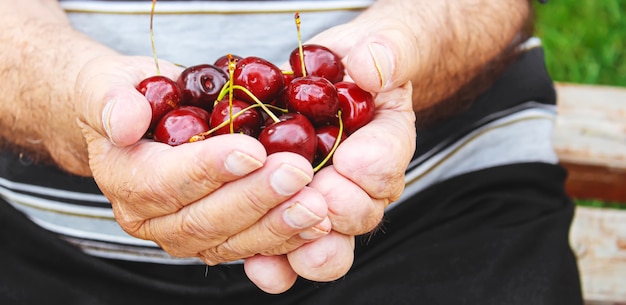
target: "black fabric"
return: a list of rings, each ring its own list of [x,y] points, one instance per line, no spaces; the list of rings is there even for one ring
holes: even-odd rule
[[[568,232],[573,213],[573,205],[563,191],[565,171],[558,166],[538,163],[502,166],[460,176],[430,187],[388,213],[383,226],[375,234],[361,237],[357,245],[357,258],[353,268],[344,278],[331,283],[316,283],[300,280],[292,290],[277,296],[262,293],[247,280],[240,265],[210,267],[207,272],[203,266],[173,266],[111,261],[88,256],[27,221],[6,203],[0,204],[0,304],[324,304],[524,304],[582,304],[576,262],[568,244]]]
[[[87,177],[82,177],[69,174],[53,166],[34,163],[28,156],[15,154],[10,151],[4,151],[0,150],[0,176],[8,179],[13,182],[22,183],[64,190],[82,192],[92,194],[102,194],[93,178]]]
[[[574,209],[563,188],[566,172],[558,166],[539,163],[532,163],[497,167],[457,177],[433,186],[388,213],[385,224],[374,237],[357,251],[359,258],[355,272],[350,275],[355,288],[373,278],[385,278],[385,289],[372,294],[368,300],[358,301],[353,304],[384,304],[385,295],[402,295],[394,304],[582,304],[576,260],[569,246],[568,235]]]

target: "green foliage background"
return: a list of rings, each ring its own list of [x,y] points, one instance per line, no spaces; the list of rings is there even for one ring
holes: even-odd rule
[[[546,52],[546,59],[549,71],[556,81],[621,86],[626,87],[626,0],[550,0],[545,4],[540,4],[535,0],[536,35],[542,39]]]

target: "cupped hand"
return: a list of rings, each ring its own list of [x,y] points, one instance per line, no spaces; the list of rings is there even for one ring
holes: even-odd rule
[[[353,133],[338,148],[333,157],[333,165],[317,173],[310,186],[320,191],[325,197],[329,205],[329,216],[332,222],[334,231],[350,235],[358,235],[371,231],[379,224],[386,206],[400,197],[405,187],[404,177],[406,169],[415,151],[416,137],[412,79],[421,70],[421,64],[416,59],[419,51],[415,32],[397,15],[391,18],[377,8],[368,10],[353,21],[333,28],[314,37],[310,42],[327,46],[342,58],[347,74],[346,78],[374,95],[376,108],[375,117],[370,123]]]
[[[331,29],[318,35],[308,42],[327,46],[342,58],[348,74],[347,78],[375,95],[376,111],[373,121],[352,134],[338,148],[333,157],[333,164],[316,173],[309,186],[321,193],[328,205],[328,216],[332,224],[332,233],[302,246],[284,256],[267,257],[257,256],[247,259],[246,264],[248,275],[259,287],[272,287],[279,290],[273,283],[272,279],[258,271],[257,263],[272,261],[276,269],[289,270],[288,265],[298,275],[314,281],[331,281],[344,276],[352,266],[355,236],[371,232],[379,225],[383,217],[385,207],[400,197],[405,187],[405,171],[415,151],[416,137],[411,78],[419,68],[414,55],[417,50],[414,33],[400,21],[369,14],[354,21]]]
[[[295,279],[297,275],[310,280],[323,282],[335,280],[345,275],[353,265],[355,236],[367,233],[375,229],[380,223],[383,217],[385,207],[399,198],[404,188],[404,174],[415,148],[414,114],[411,109],[411,87],[409,82],[402,86],[380,94],[376,98],[379,105],[374,120],[353,134],[339,146],[333,158],[333,165],[325,168],[316,173],[309,186],[321,193],[328,206],[328,216],[332,224],[331,233],[303,245],[283,256],[255,256],[247,259],[245,265],[248,276],[257,285],[267,291],[282,292],[290,287],[278,282],[271,275],[276,273],[266,273],[268,267],[281,272],[282,277]]]
[[[150,119],[150,109],[146,100],[134,87],[140,80],[154,74],[154,63],[148,59],[120,56],[109,56],[93,60],[80,73],[76,88],[77,94],[76,111],[82,115],[79,122],[88,145],[90,165],[94,177],[104,195],[110,200],[117,220],[123,229],[135,237],[154,241],[173,256],[198,257],[210,265],[246,258],[256,254],[273,255],[284,254],[331,231],[324,198],[317,190],[306,186],[312,181],[313,170],[309,162],[300,156],[292,153],[275,154],[268,157],[262,145],[254,138],[239,134],[224,135],[174,147],[142,138],[148,127]],[[161,69],[163,75],[175,78],[181,68],[162,62]]]

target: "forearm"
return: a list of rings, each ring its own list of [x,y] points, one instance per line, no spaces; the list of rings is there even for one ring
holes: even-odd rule
[[[415,34],[417,51],[414,57],[416,62],[411,79],[414,87],[413,98],[415,111],[419,112],[452,97],[457,92],[484,71],[487,64],[494,61],[518,39],[518,35],[525,26],[530,15],[530,5],[528,1],[518,0],[497,1],[483,0],[458,1],[454,0],[437,1],[391,0],[379,0],[366,14],[380,14],[380,16],[393,16],[403,20]]]
[[[76,115],[73,107],[75,80],[82,66],[93,57],[113,52],[72,29],[57,1],[47,1],[25,0],[19,1],[1,0],[0,5],[0,25],[3,29],[0,33],[0,76],[3,80],[0,84],[0,110],[3,114],[0,120],[0,137],[5,149],[13,149],[21,153],[26,153],[39,160],[52,161],[68,171],[83,175],[89,175],[86,145],[76,122]]]

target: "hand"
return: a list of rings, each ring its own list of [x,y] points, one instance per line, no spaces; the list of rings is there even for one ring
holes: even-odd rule
[[[400,197],[404,187],[404,173],[416,147],[415,113],[428,109],[444,100],[470,81],[505,49],[515,45],[520,30],[528,16],[529,6],[528,1],[438,1],[378,0],[367,10],[351,22],[335,27],[316,36],[309,42],[327,46],[342,57],[348,75],[358,86],[375,94],[377,108],[374,120],[349,137],[335,152],[332,166],[317,173],[310,185],[325,197],[333,230],[330,234],[290,252],[285,258],[273,257],[283,265],[290,264],[293,270],[305,278],[316,280],[332,280],[344,275],[352,263],[351,247],[354,243],[354,236],[368,232],[379,224],[386,206]],[[259,276],[254,280],[260,287],[270,282]],[[490,19],[478,18],[474,7],[481,7],[481,15]]]
[[[110,200],[117,220],[123,229],[133,236],[154,241],[173,256],[190,257],[197,256],[210,265],[241,259],[259,253],[267,255],[284,254],[330,231],[330,222],[327,217],[327,207],[322,194],[306,185],[312,181],[313,171],[310,163],[300,156],[292,153],[283,153],[266,156],[263,146],[253,138],[239,134],[226,135],[174,147],[142,138],[150,121],[150,109],[146,99],[133,87],[142,79],[154,74],[154,64],[150,59],[119,56],[106,56],[92,61],[80,72],[76,87],[77,96],[76,109],[81,114],[80,123],[88,145],[90,165],[94,177],[103,193]],[[163,75],[175,78],[181,68],[162,62],[161,69]]]
[[[404,175],[415,149],[415,118],[412,106],[412,87],[409,80],[417,66],[411,63],[411,50],[415,50],[413,33],[395,19],[378,18],[373,23],[368,19],[339,26],[317,36],[310,42],[324,45],[342,56],[352,81],[374,93],[377,108],[374,120],[350,136],[337,150],[333,158],[333,165],[325,168],[316,174],[309,186],[319,191],[328,203],[328,215],[332,223],[333,231],[328,235],[306,244],[283,256],[257,256],[247,259],[245,263],[246,271],[251,280],[266,290],[279,292],[288,289],[272,280],[273,275],[283,273],[285,278],[295,278],[296,274],[308,279],[318,281],[331,281],[345,275],[353,264],[354,237],[374,230],[380,223],[386,206],[399,198],[405,186]],[[268,265],[274,267],[276,272],[266,273]]]

